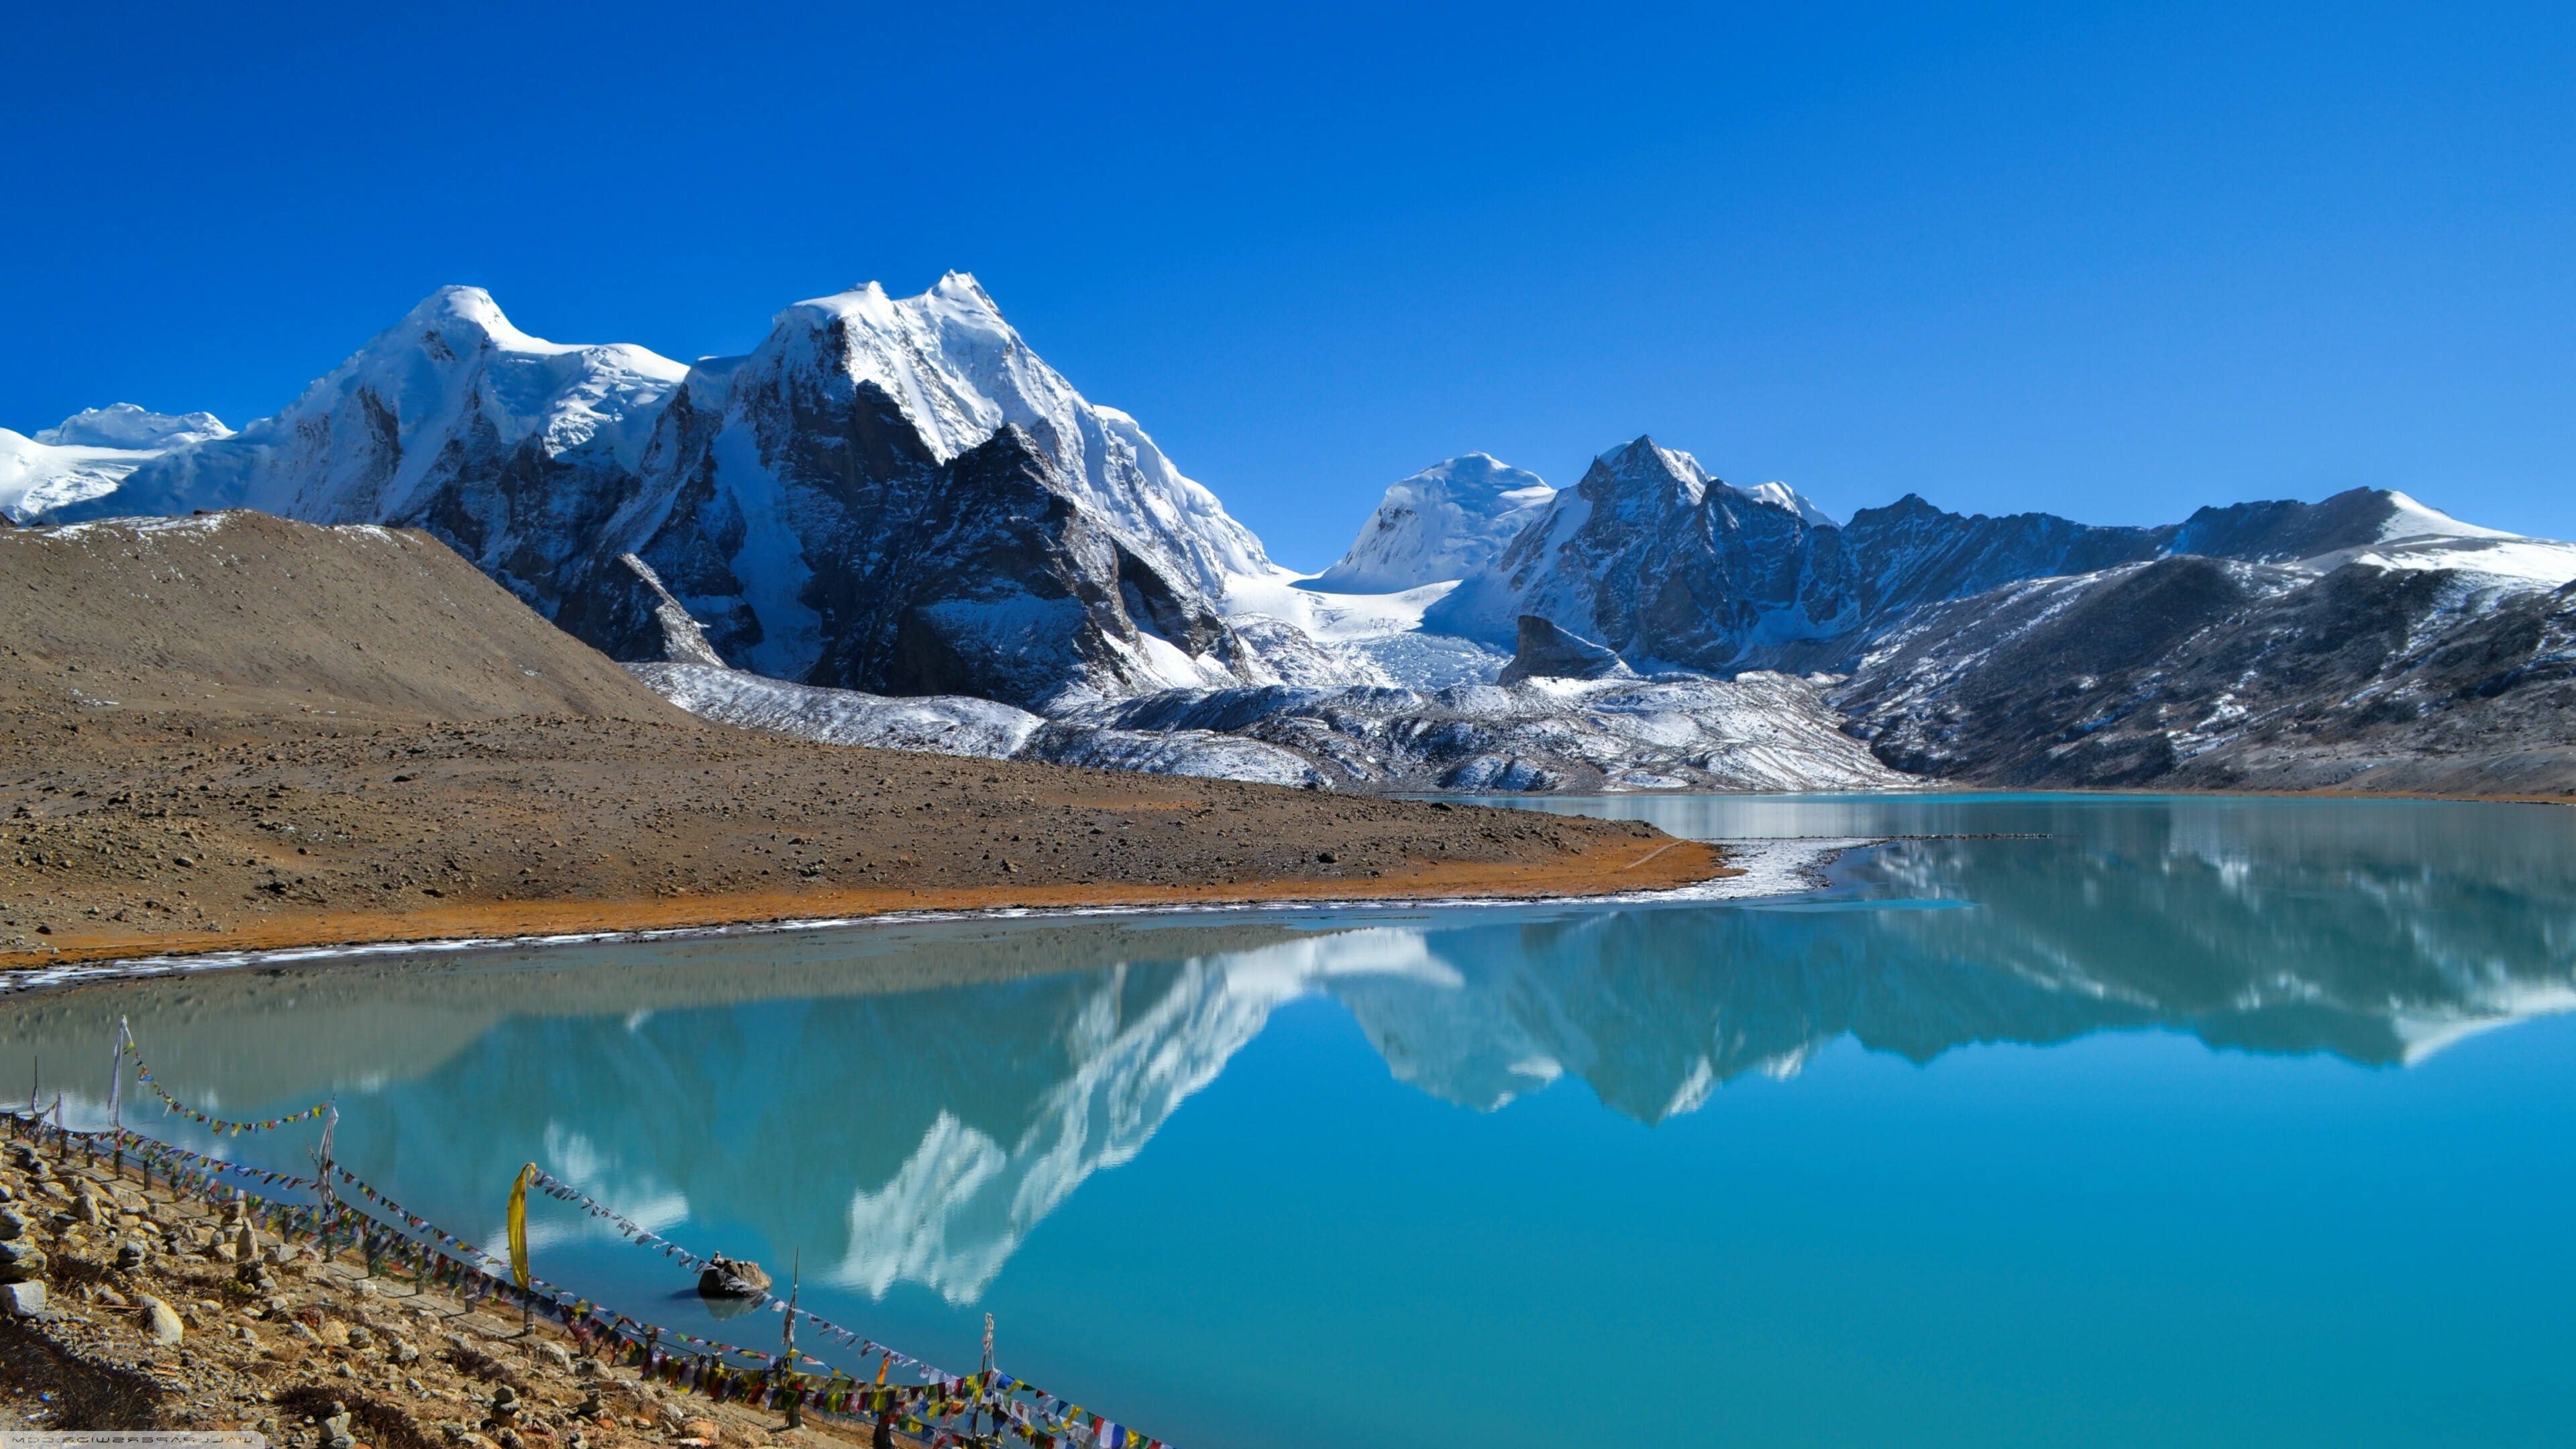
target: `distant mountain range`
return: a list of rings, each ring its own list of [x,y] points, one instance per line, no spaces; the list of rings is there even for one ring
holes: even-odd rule
[[[1769,788],[1899,783],[1902,774],[2039,784],[2279,784],[2542,790],[2576,787],[2555,690],[2568,675],[2576,547],[2469,525],[2388,490],[2207,509],[2165,527],[2098,527],[2046,514],[1960,516],[1912,496],[1839,522],[1782,483],[1733,486],[1647,437],[1603,453],[1571,490],[1474,453],[1393,484],[1342,560],[1311,578],[1284,568],[1125,414],[1090,402],[1032,352],[973,278],[957,274],[902,300],[871,284],[786,308],[751,355],[680,364],[633,345],[563,346],[520,333],[479,288],[443,288],[272,417],[243,427],[116,404],[27,436],[0,429],[0,513],[26,524],[246,506],[314,522],[419,525],[440,537],[542,614],[702,709],[840,737],[911,738],[922,697],[983,701],[1113,734],[1158,718],[1200,736],[1093,761],[1222,773],[1252,759],[1273,779],[1285,749],[1327,783],[1356,788]],[[1044,747],[1033,726],[1010,726],[1016,749]],[[763,679],[836,693],[782,696]]]

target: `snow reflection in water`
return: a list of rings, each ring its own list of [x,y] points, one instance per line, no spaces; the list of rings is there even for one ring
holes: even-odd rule
[[[956,1305],[984,1298],[1033,1230],[1094,1174],[1130,1161],[1293,1000],[1337,1002],[1398,1081],[1480,1113],[1572,1077],[1615,1113],[1648,1125],[1701,1109],[1732,1079],[1792,1076],[1838,1038],[1923,1063],[1975,1042],[2056,1043],[2111,1029],[2184,1032],[2214,1047],[2401,1066],[2473,1032],[2576,1004],[2576,875],[2560,810],[2401,803],[1934,798],[1892,801],[1623,800],[1610,807],[1711,836],[1916,836],[1846,856],[1826,893],[1782,899],[1289,917],[926,925],[349,964],[301,973],[236,972],[5,1003],[0,1080],[56,1079],[99,1056],[115,1014],[128,1013],[163,1079],[202,1104],[250,1115],[338,1090],[349,1165],[463,1230],[496,1228],[499,1184],[528,1156],[656,1228],[707,1247],[801,1250],[842,1288],[876,1299],[915,1284]],[[567,1218],[540,1223],[540,1249],[576,1244],[598,1226]],[[242,1140],[226,1150],[292,1161],[284,1145]]]

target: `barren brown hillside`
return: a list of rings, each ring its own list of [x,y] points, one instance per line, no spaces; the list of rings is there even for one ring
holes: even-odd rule
[[[0,965],[166,950],[704,924],[919,908],[1634,890],[1703,878],[1719,868],[1715,851],[1644,827],[1213,782],[822,746],[698,723],[538,616],[424,533],[368,528],[317,528],[247,512],[0,533]]]

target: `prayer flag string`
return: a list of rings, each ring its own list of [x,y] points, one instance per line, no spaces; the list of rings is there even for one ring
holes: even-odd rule
[[[673,1389],[779,1409],[792,1401],[827,1415],[894,1417],[911,1433],[951,1435],[932,1421],[973,1412],[994,1414],[996,1425],[1038,1449],[1172,1449],[1166,1444],[997,1370],[955,1376],[764,1291],[747,1292],[772,1312],[789,1312],[866,1359],[880,1359],[873,1386],[801,1351],[780,1354],[740,1347],[612,1314],[532,1274],[523,1290],[512,1281],[510,1265],[399,1204],[336,1163],[328,1170],[368,1206],[360,1216],[387,1229],[366,1241],[371,1252],[401,1256],[419,1272],[470,1299],[505,1296],[558,1320],[579,1338]],[[12,1126],[50,1129],[63,1139],[106,1137],[162,1164],[172,1180],[210,1191],[231,1177],[291,1192],[321,1188],[320,1181],[228,1162],[122,1129],[102,1134],[68,1132],[11,1112]],[[547,1194],[613,1224],[622,1237],[701,1271],[713,1261],[655,1234],[539,1168],[531,1180]],[[244,1192],[245,1208],[273,1233],[321,1236],[337,1232],[331,1208],[271,1203]],[[882,1379],[896,1365],[916,1371],[919,1386],[886,1386]],[[319,1109],[267,1124],[227,1124],[250,1130],[320,1115]],[[821,1384],[808,1383],[799,1363],[827,1372]],[[762,1361],[757,1370],[724,1361],[732,1356]],[[665,1352],[666,1341],[688,1346],[687,1355]]]

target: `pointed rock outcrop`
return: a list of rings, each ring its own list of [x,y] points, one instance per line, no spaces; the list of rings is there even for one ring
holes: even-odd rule
[[[1636,677],[1614,651],[1565,631],[1543,617],[1523,614],[1518,622],[1518,646],[1514,657],[1499,674],[1496,683],[1506,686],[1530,677],[1564,678],[1580,680]]]

